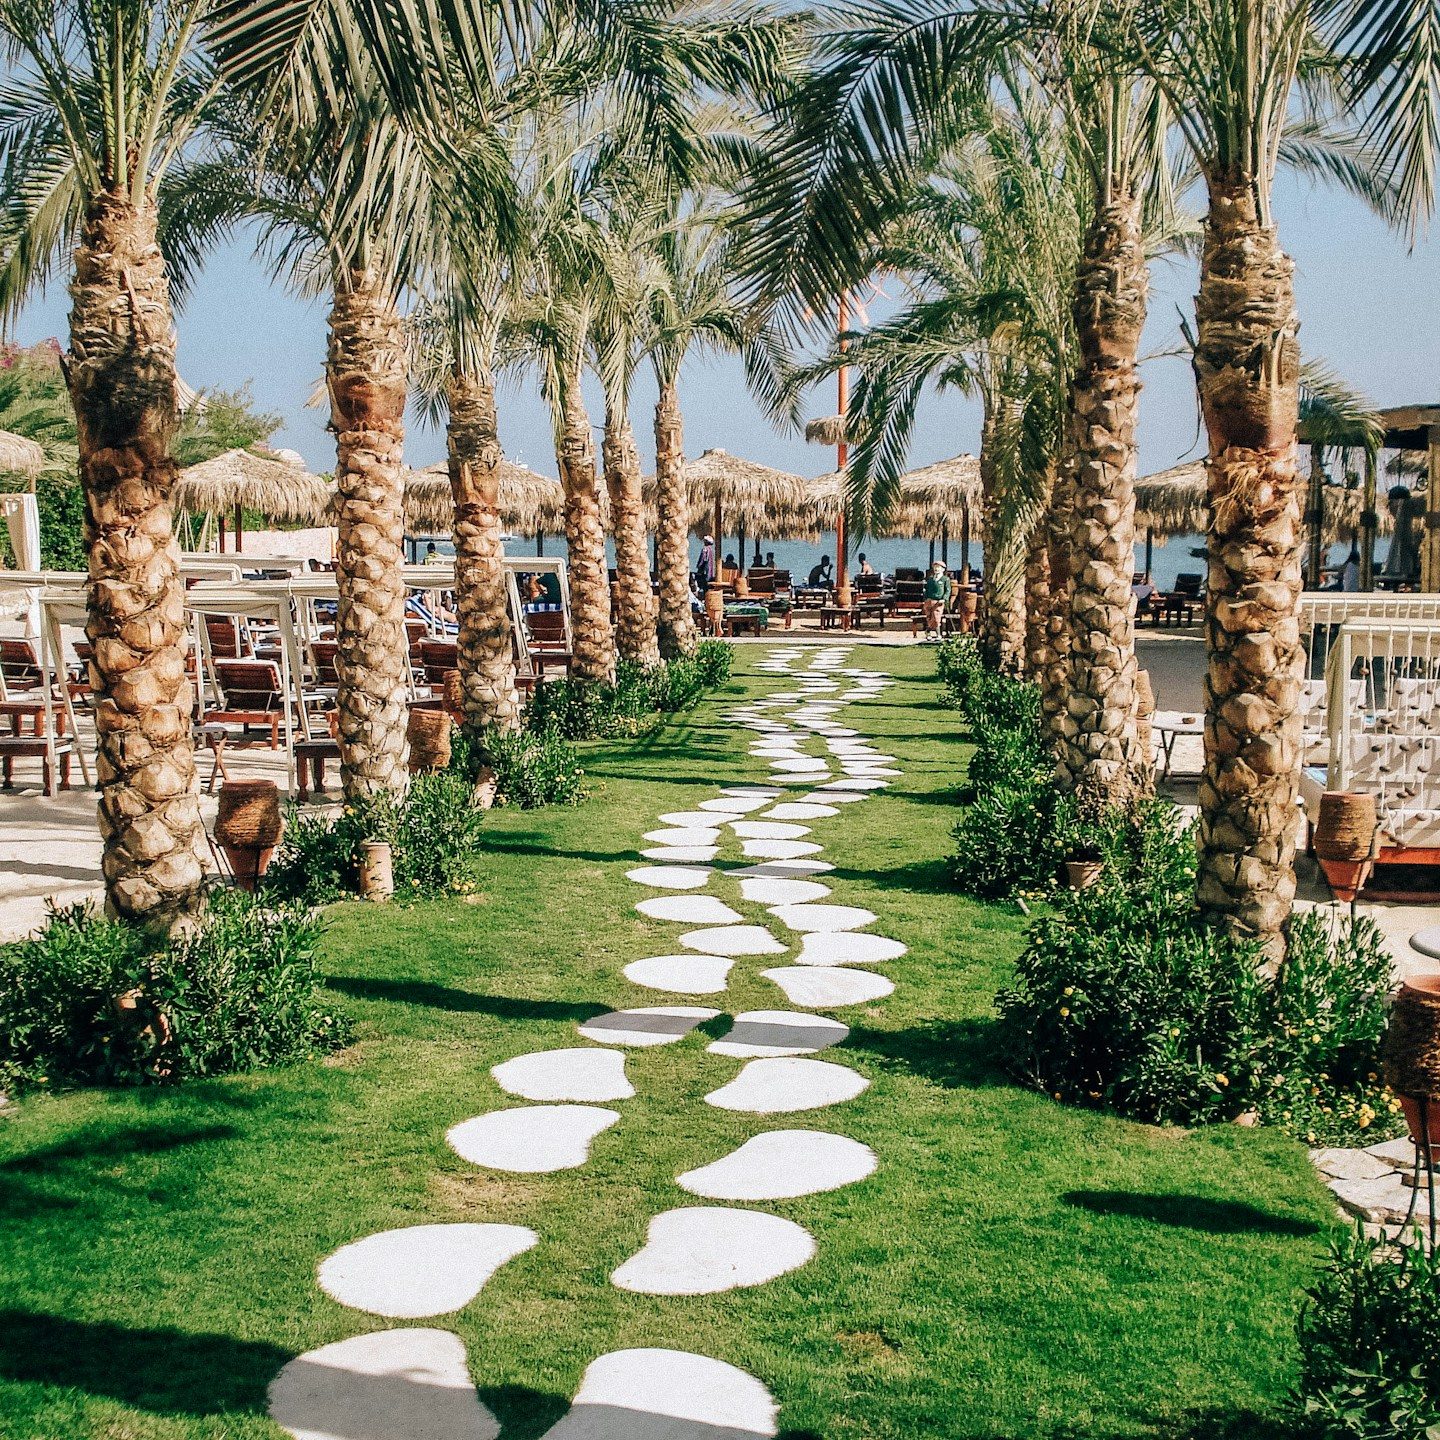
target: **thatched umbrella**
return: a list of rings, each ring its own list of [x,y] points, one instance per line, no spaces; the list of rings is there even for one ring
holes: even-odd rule
[[[34,440],[6,431],[0,431],[0,473],[21,475],[33,480],[44,469],[46,457],[42,446]]]
[[[722,449],[711,449],[685,464],[684,473],[690,505],[692,529],[712,527],[718,550],[722,543],[722,527],[727,518],[734,524],[740,543],[740,562],[743,570],[746,534],[761,535],[806,535],[814,533],[807,483],[802,477],[730,454]]]
[[[501,459],[499,481],[499,506],[502,525],[515,533],[541,537],[564,532],[564,493],[560,483],[512,461]],[[446,461],[420,469],[405,471],[405,517],[407,530],[413,534],[451,534],[454,516],[453,498]]]
[[[248,508],[280,522],[314,523],[324,516],[333,494],[330,484],[288,459],[247,449],[233,449],[179,472],[173,499],[176,507],[197,515],[213,515],[220,518],[222,550],[224,517],[234,511],[237,554],[243,550],[242,512]]]

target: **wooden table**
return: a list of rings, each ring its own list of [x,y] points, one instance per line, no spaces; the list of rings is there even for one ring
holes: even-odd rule
[[[861,620],[861,611],[857,605],[848,608],[832,605],[821,607],[821,629],[830,629],[839,628],[846,631],[859,627]]]

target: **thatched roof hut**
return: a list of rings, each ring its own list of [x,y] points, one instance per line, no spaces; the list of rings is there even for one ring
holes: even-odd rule
[[[325,480],[282,458],[245,449],[235,449],[179,471],[173,498],[175,506],[196,515],[226,515],[237,506],[256,511],[275,521],[295,523],[314,523],[323,517],[333,491]]]
[[[966,453],[908,472],[900,482],[899,494],[887,523],[877,529],[876,538],[934,540],[947,532],[960,537],[968,516],[978,517],[982,501],[979,459]],[[813,523],[820,529],[832,527],[842,501],[842,475],[838,470],[809,482],[808,491]]]
[[[46,460],[45,452],[40,444],[33,440],[7,431],[0,431],[0,474],[20,474],[31,480],[37,477],[44,468]]]
[[[564,495],[560,483],[504,458],[500,464],[499,500],[502,525],[517,534],[562,534],[564,527]],[[405,526],[411,534],[450,534],[453,527],[453,501],[447,463],[442,462],[417,470],[405,471]]]
[[[684,466],[692,529],[709,530],[718,505],[722,525],[729,533],[742,530],[752,536],[760,535],[805,537],[814,532],[808,485],[802,477],[733,455],[722,449],[710,449]]]
[[[839,413],[810,420],[805,427],[806,442],[833,448],[847,441],[845,417]]]

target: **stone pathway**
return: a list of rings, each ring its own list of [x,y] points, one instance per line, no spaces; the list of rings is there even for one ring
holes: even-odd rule
[[[770,652],[755,668],[795,687],[736,707],[726,718],[753,733],[750,756],[769,771],[768,784],[726,786],[691,810],[661,814],[627,877],[642,891],[634,908],[649,919],[676,926],[675,952],[632,961],[623,976],[637,985],[671,996],[724,996],[735,966],[789,955],[789,963],[756,970],[793,1009],[735,1013],[707,1051],[742,1062],[732,1078],[703,1098],[709,1106],[759,1116],[796,1114],[858,1101],[870,1083],[842,1060],[848,1025],[814,1012],[870,1003],[893,992],[893,981],[864,967],[903,957],[905,945],[872,931],[873,912],[830,901],[829,862],[810,822],[834,819],[900,774],[894,761],[834,718],[841,709],[879,696],[893,682],[883,674],[847,667],[848,646],[788,647]],[[670,1208],[650,1218],[645,1245],[612,1273],[614,1286],[645,1295],[686,1297],[758,1286],[810,1263],[825,1239],[788,1218],[754,1206],[845,1188],[868,1179],[881,1161],[868,1147],[842,1134],[776,1126],[674,1178],[677,1191],[711,1202]],[[626,1068],[626,1050],[676,1044],[725,1012],[710,1006],[666,1003],[603,1013],[575,1027],[585,1046],[556,1048],[507,1059],[490,1070],[501,1089],[532,1104],[500,1109],[456,1123],[445,1137],[457,1154],[478,1167],[528,1174],[581,1169],[595,1140],[625,1117],[597,1102],[623,1102],[637,1093]],[[476,1394],[460,1339],[441,1329],[403,1328],[354,1337],[301,1356],[287,1364],[270,1388],[270,1414],[298,1440],[496,1440],[500,1426]],[[589,1366],[569,1412],[544,1440],[742,1440],[777,1435],[778,1405],[761,1382],[719,1359],[675,1350],[626,1350],[601,1356]],[[470,1303],[509,1260],[546,1240],[523,1226],[437,1223],[361,1236],[319,1263],[317,1281],[340,1304],[389,1318],[421,1319],[452,1313]],[[756,924],[727,901],[766,909],[770,921]]]

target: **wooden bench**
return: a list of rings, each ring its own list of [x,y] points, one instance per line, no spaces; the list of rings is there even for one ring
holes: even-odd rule
[[[13,764],[16,758],[39,758],[42,762],[43,793],[49,797],[56,793],[52,768],[52,755],[59,760],[60,788],[66,789],[70,787],[71,756],[73,752],[73,737],[52,737],[25,735],[0,736],[0,773],[3,777],[3,788],[11,788],[13,783]]]
[[[312,786],[318,793],[326,790],[326,763],[332,759],[340,761],[339,742],[331,737],[298,740],[294,746],[298,799],[302,801],[308,799]]]
[[[820,613],[821,629],[832,629],[837,628],[848,631],[853,628],[858,628],[861,622],[861,612],[858,606],[848,608],[832,605],[823,606]]]

